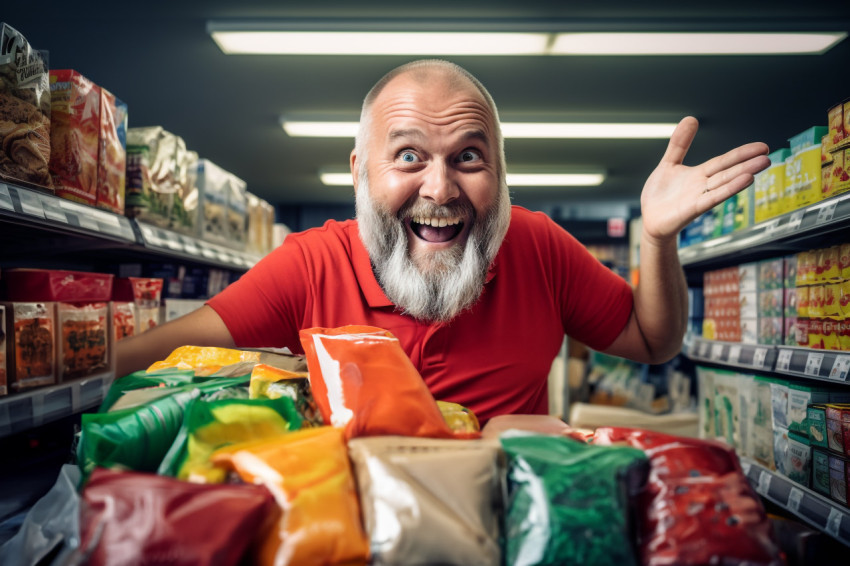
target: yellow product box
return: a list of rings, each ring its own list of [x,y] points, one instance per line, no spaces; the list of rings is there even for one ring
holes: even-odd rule
[[[795,199],[793,208],[789,208],[789,210],[800,208],[816,203],[822,199],[821,186],[821,151],[820,144],[806,148],[796,153],[786,161],[786,181],[791,177],[793,177]]]
[[[828,110],[828,130],[827,137],[828,151],[832,149],[841,142],[845,137],[845,130],[844,125],[846,117],[844,111],[844,106],[850,107],[850,101],[837,104]]]
[[[850,171],[847,170],[850,165],[850,147],[846,147],[832,152],[833,157],[832,170],[830,185],[830,195],[836,195],[850,190]]]
[[[822,166],[832,163],[833,158],[831,152],[834,146],[830,143],[829,134],[824,135],[821,141],[821,162]]]
[[[831,197],[834,193],[832,189],[832,174],[834,163],[831,158],[830,161],[821,167],[821,192],[824,199]]]
[[[754,223],[759,223],[769,219],[768,208],[767,189],[769,181],[767,171],[763,171],[754,176],[753,192],[754,196],[753,200],[754,202],[753,213]]]
[[[771,165],[767,170],[768,181],[767,188],[767,198],[768,218],[772,218],[788,212],[786,205],[787,200],[785,195],[786,177],[785,171],[787,165],[783,162]]]

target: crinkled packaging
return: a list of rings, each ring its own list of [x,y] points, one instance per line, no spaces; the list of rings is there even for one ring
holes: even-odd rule
[[[342,432],[332,427],[323,426],[289,433],[273,437],[229,446],[216,451],[211,458],[215,464],[234,471],[247,483],[264,485],[274,494],[282,512],[281,519],[260,546],[256,563],[264,565],[305,565],[366,564],[369,556],[369,544],[361,522],[357,493]]]
[[[249,391],[251,399],[274,399],[285,397],[291,399],[302,418],[305,426],[320,426],[324,424],[312,394],[309,381],[309,374],[305,372],[296,372],[273,367],[266,364],[257,364],[252,368]]]
[[[373,564],[402,566],[433,564],[473,566],[499,565],[501,561],[499,517],[502,503],[501,496],[500,451],[498,443],[479,440],[459,440],[384,436],[352,439],[349,443],[349,452],[358,482],[364,521],[370,541]]]

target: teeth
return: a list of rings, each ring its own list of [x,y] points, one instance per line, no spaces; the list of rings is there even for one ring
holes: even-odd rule
[[[427,225],[435,227],[441,227],[452,226],[460,223],[461,219],[456,217],[454,218],[441,218],[419,217],[415,217],[411,220],[418,224]]]

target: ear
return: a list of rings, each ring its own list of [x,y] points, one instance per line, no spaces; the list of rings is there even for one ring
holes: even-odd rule
[[[350,154],[350,170],[352,177],[354,189],[355,193],[356,193],[358,186],[359,176],[357,172],[359,165],[357,162],[357,157],[356,150],[352,150]]]

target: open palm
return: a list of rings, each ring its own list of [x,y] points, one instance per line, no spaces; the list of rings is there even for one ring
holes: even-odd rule
[[[641,197],[644,236],[661,241],[676,237],[680,231],[695,218],[751,184],[754,174],[768,167],[770,162],[767,156],[768,146],[759,142],[746,144],[696,166],[686,166],[682,163],[698,129],[698,121],[692,117],[686,117],[678,124],[671,137],[666,151],[659,164],[645,183]]]

